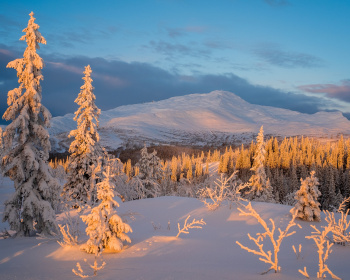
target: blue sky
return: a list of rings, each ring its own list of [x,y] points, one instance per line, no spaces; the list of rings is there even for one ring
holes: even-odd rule
[[[90,64],[92,68],[97,106],[104,110],[123,105],[159,100],[178,95],[209,92],[216,89],[229,90],[251,103],[291,109],[307,113],[314,113],[320,110],[338,110],[350,115],[350,38],[349,34],[350,18],[350,0],[227,0],[215,1],[177,0],[83,1],[79,0],[43,1],[23,1],[13,0],[0,2],[0,114],[6,109],[7,91],[17,86],[16,71],[5,68],[8,62],[21,56],[26,46],[20,38],[29,18],[28,14],[33,11],[41,32],[48,42],[38,52],[45,61],[43,88],[43,102],[54,116],[76,111],[77,106],[74,102],[82,84],[84,66]]]

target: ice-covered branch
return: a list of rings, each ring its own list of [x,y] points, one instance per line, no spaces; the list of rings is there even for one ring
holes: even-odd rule
[[[84,274],[84,272],[79,262],[76,265],[77,270],[73,269],[72,270],[73,273],[78,276],[82,278],[85,278],[93,276],[97,276],[97,272],[105,267],[106,264],[103,260],[100,266],[97,261],[97,260],[100,255],[101,254],[95,254],[95,256],[94,263],[92,264],[88,263],[86,259],[84,259],[84,262],[88,264],[93,270],[93,275],[88,275]]]
[[[303,245],[299,244],[299,248],[297,253],[296,249],[294,245],[292,247],[295,254],[298,260],[300,257],[302,246]]]
[[[331,246],[332,248],[333,244],[332,242],[331,244],[327,238],[327,234],[332,231],[332,225],[328,224],[324,229],[322,232],[315,227],[317,226],[311,225],[311,226],[315,231],[314,233],[313,231],[311,236],[306,236],[307,239],[313,239],[318,249],[319,263],[319,270],[317,274],[318,279],[319,278],[325,278],[325,273],[327,272],[333,279],[337,279],[340,280],[342,279],[333,274],[326,264],[326,262],[331,252]]]
[[[275,225],[274,221],[270,218],[271,228],[269,228],[267,224],[261,217],[253,208],[250,203],[245,206],[245,210],[238,208],[241,216],[251,216],[257,219],[257,221],[261,224],[265,231],[264,233],[257,233],[257,238],[252,237],[248,232],[249,239],[254,241],[259,250],[254,250],[242,245],[240,242],[236,241],[237,244],[243,249],[254,254],[261,256],[259,260],[271,265],[271,266],[266,272],[261,273],[264,274],[272,270],[276,272],[280,271],[280,267],[278,265],[278,253],[280,249],[280,246],[284,238],[293,235],[296,231],[289,232],[290,228],[297,225],[294,221],[296,217],[296,211],[293,215],[291,220],[284,231],[278,228],[279,234],[278,239],[275,239]],[[265,237],[269,238],[273,246],[273,255],[271,251],[265,251],[263,247],[263,242]]]
[[[70,230],[70,229],[68,224],[63,226],[59,224],[60,231],[62,235],[62,241],[56,241],[63,247],[68,246],[72,246],[77,244],[78,240],[78,236],[71,233]],[[64,228],[67,226],[67,229]]]
[[[331,213],[328,211],[324,211],[325,215],[325,219],[327,223],[331,226],[331,231],[333,234],[333,241],[344,246],[348,242],[350,242],[350,232],[347,232],[348,229],[350,225],[350,221],[347,221],[348,213],[349,213],[349,209],[344,213],[345,212],[340,212],[341,216],[336,222],[335,216],[333,212]]]
[[[178,222],[178,235],[177,233],[176,237],[180,237],[178,236],[182,233],[187,234],[190,232],[187,230],[194,228],[198,228],[202,229],[202,225],[206,225],[205,221],[202,220],[204,219],[198,220],[193,219],[193,221],[192,222],[188,224],[187,222],[190,217],[190,214],[186,219],[184,223],[183,229]]]
[[[344,199],[339,206],[337,210],[337,212],[341,213],[345,213],[346,205],[346,204],[350,202],[350,195],[349,197]]]
[[[310,277],[307,272],[306,267],[304,267],[304,271],[303,272],[300,268],[298,271],[299,272],[307,278],[309,279]]]
[[[243,184],[238,184],[236,179],[237,171],[235,171],[228,179],[223,173],[218,181],[214,181],[214,185],[212,185],[199,191],[198,194],[199,199],[203,202],[208,209],[212,211],[216,210],[220,206],[223,201],[228,200],[232,202],[238,202],[241,200],[245,200],[241,196],[241,191],[249,186],[249,183]],[[206,200],[209,199],[209,201]]]
[[[65,212],[65,215],[67,223],[63,226],[59,224],[58,225],[61,235],[61,241],[56,241],[63,247],[76,245],[78,242],[78,238],[80,234],[79,227],[79,217],[77,217],[73,218],[70,213],[69,209],[67,208]],[[81,209],[80,212],[82,211]]]

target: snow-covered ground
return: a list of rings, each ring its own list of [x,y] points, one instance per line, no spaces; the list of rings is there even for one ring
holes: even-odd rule
[[[134,232],[129,235],[132,241],[120,253],[112,254],[104,253],[103,258],[107,266],[98,273],[97,279],[153,279],[199,279],[203,280],[226,279],[250,280],[255,279],[306,279],[298,271],[306,266],[309,274],[315,279],[318,268],[318,258],[314,241],[304,238],[312,232],[310,225],[315,224],[319,229],[326,222],[314,223],[298,221],[302,228],[293,227],[298,232],[283,241],[279,255],[280,274],[271,272],[265,275],[259,275],[270,266],[260,261],[257,256],[243,250],[236,244],[236,240],[255,250],[253,242],[248,239],[247,233],[264,232],[255,219],[240,216],[236,207],[231,208],[225,205],[213,212],[208,211],[199,200],[191,198],[169,197],[161,197],[121,203],[117,213],[126,217]],[[77,262],[81,263],[85,273],[92,274],[82,259],[93,262],[93,256],[80,251],[78,247],[63,248],[55,241],[26,237],[28,238],[0,239],[0,280],[80,279],[71,272]],[[350,246],[334,245],[332,253],[327,261],[330,269],[338,276],[349,280],[350,268],[347,263],[350,258]],[[288,206],[264,203],[254,203],[253,206],[267,222],[270,217],[276,222],[276,226],[284,229],[291,217]],[[177,223],[183,224],[188,215],[198,220],[203,219],[206,223],[202,229],[190,229],[189,234],[181,234],[179,238],[175,238],[178,232]],[[0,212],[3,212],[3,203],[13,191],[12,182],[3,178],[0,189]],[[298,260],[292,249],[292,244],[297,248],[302,243],[301,255]],[[80,241],[86,240],[83,223],[81,223],[82,234]],[[264,247],[271,249],[271,245],[267,239]],[[1,223],[0,229],[9,228],[7,224]]]
[[[266,135],[271,134],[278,136],[291,136],[302,135],[307,136],[330,137],[339,134],[350,134],[350,122],[339,112],[319,112],[315,114],[306,114],[279,108],[250,104],[233,93],[224,91],[214,91],[206,94],[194,94],[183,96],[179,96],[156,102],[123,106],[110,110],[102,112],[100,118],[100,133],[102,145],[112,150],[125,145],[134,143],[142,146],[144,142],[148,143],[198,145],[220,145],[224,143],[237,143],[241,142],[248,143],[256,136],[262,124]],[[53,146],[58,152],[61,145],[68,147],[67,136],[70,130],[76,129],[76,123],[73,119],[73,114],[53,118],[51,127],[49,131]]]

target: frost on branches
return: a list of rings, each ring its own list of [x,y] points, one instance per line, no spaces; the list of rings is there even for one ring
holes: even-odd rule
[[[97,198],[100,201],[98,205],[91,210],[91,214],[81,216],[83,221],[87,224],[86,233],[90,237],[86,244],[82,245],[81,249],[89,253],[95,254],[100,252],[104,249],[108,249],[112,251],[120,251],[123,247],[122,241],[131,242],[130,238],[125,234],[132,231],[131,227],[127,224],[123,222],[114,209],[115,207],[119,207],[119,204],[113,199],[114,195],[114,187],[111,181],[110,168],[107,166],[107,171],[102,173],[104,177],[103,181],[97,184]]]
[[[313,235],[304,237],[308,239],[313,239],[317,247],[318,259],[319,263],[318,264],[319,270],[317,273],[317,278],[326,278],[326,273],[327,273],[333,278],[331,279],[335,279],[342,280],[331,271],[326,263],[331,252],[332,252],[331,248],[334,244],[335,243],[330,243],[329,239],[327,236],[332,230],[332,224],[328,224],[324,229],[323,231],[318,230],[315,225],[311,225],[311,227],[316,231],[311,233]],[[299,270],[299,272],[308,278],[309,278],[308,274],[306,270],[306,267],[304,267],[304,271]]]
[[[251,177],[249,181],[251,188],[249,192],[247,193],[249,198],[257,201],[272,202],[274,201],[272,193],[272,188],[269,180],[266,175],[264,166],[265,156],[266,152],[265,147],[263,126],[261,126],[260,131],[257,137],[257,145],[255,154],[254,158],[253,167],[250,169],[255,172]]]
[[[297,212],[297,217],[303,220],[310,221],[320,221],[320,207],[319,209],[320,204],[317,200],[321,194],[317,187],[319,184],[318,179],[315,175],[315,171],[312,171],[309,178],[308,176],[305,180],[301,179],[301,185],[300,190],[297,191],[295,197],[296,202],[295,206],[291,210],[292,213],[296,208]]]
[[[300,228],[300,225],[295,224],[296,212],[295,210],[291,220],[288,224],[285,230],[283,231],[278,227],[279,235],[277,240],[275,234],[275,222],[270,218],[271,229],[267,224],[255,210],[251,205],[250,201],[249,204],[245,206],[245,210],[238,208],[240,212],[239,216],[251,216],[255,218],[260,224],[264,228],[265,232],[256,234],[256,238],[252,237],[248,232],[248,236],[250,240],[254,241],[255,245],[259,248],[259,250],[251,249],[243,245],[237,241],[236,242],[241,248],[256,255],[260,256],[259,260],[268,264],[271,265],[267,271],[262,273],[263,275],[272,270],[276,273],[276,272],[280,271],[278,256],[280,249],[281,244],[285,237],[288,237],[296,233],[294,232],[296,231],[290,232],[289,231],[292,227],[296,225]],[[270,250],[266,252],[267,251],[263,248],[265,239],[270,239],[273,246],[273,254]]]
[[[96,97],[93,92],[94,88],[92,85],[91,73],[92,71],[89,65],[85,67],[83,80],[84,84],[75,102],[81,107],[75,112],[74,120],[77,121],[77,129],[70,132],[69,137],[75,138],[71,144],[69,150],[71,154],[69,158],[68,169],[67,182],[64,186],[62,195],[66,201],[70,201],[75,207],[81,203],[89,203],[94,204],[96,201],[96,185],[99,181],[96,172],[99,165],[104,164],[105,152],[99,143],[99,135],[97,129],[99,124],[98,119],[101,110],[95,104]]]
[[[18,235],[29,236],[34,230],[46,234],[50,234],[52,230],[57,230],[54,209],[59,197],[60,187],[56,179],[52,177],[48,162],[49,152],[51,148],[47,129],[50,125],[51,113],[41,104],[42,92],[40,82],[43,78],[41,71],[44,65],[43,60],[36,52],[39,47],[39,43],[46,44],[46,41],[38,30],[40,26],[35,23],[34,13],[31,12],[27,28],[22,31],[26,34],[19,39],[27,41],[27,47],[22,58],[9,62],[7,68],[14,68],[17,72],[19,87],[9,91],[7,102],[9,107],[3,115],[4,119],[12,122],[7,126],[3,136],[3,155],[1,163],[3,174],[10,177],[14,182],[15,192],[13,196],[5,202],[5,208],[3,220],[8,222],[12,230],[16,231]]]
[[[201,200],[209,210],[213,211],[219,208],[222,202],[226,200],[232,202],[239,204],[242,199],[242,201],[246,200],[241,197],[241,193],[245,188],[249,186],[248,183],[244,184],[240,183],[237,179],[237,175],[238,171],[234,171],[232,175],[228,178],[222,173],[220,174],[221,178],[216,180],[209,185],[209,187],[205,187],[200,189],[197,193],[199,200]]]

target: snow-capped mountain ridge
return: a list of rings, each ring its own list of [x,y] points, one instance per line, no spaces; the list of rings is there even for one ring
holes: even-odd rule
[[[162,101],[122,106],[102,112],[100,118],[100,131],[102,144],[113,150],[129,142],[137,143],[149,142],[156,143],[177,143],[198,145],[227,143],[239,139],[242,135],[253,134],[257,133],[262,124],[266,134],[285,136],[303,135],[314,136],[327,136],[341,134],[350,134],[350,122],[339,112],[320,112],[313,114],[305,114],[290,110],[260,105],[250,104],[231,92],[221,91],[214,91],[207,94],[195,94],[173,97]],[[73,120],[74,114],[70,114],[53,118],[50,134],[60,142],[65,140],[68,131],[76,128],[76,124]]]

